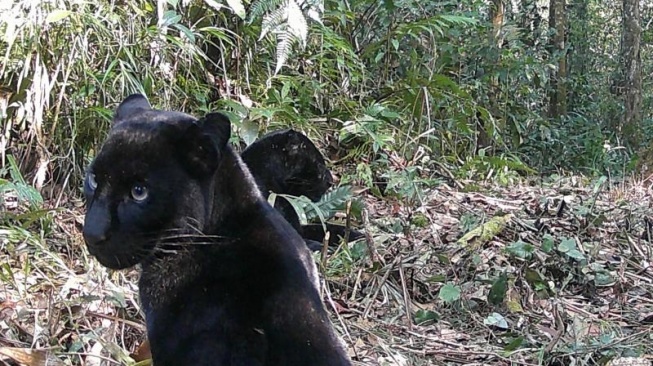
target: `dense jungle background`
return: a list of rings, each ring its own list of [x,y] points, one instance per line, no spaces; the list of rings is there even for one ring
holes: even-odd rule
[[[324,154],[339,186],[315,205],[289,196],[303,221],[325,218],[358,227],[366,237],[315,257],[322,275],[324,302],[353,359],[361,365],[648,365],[653,354],[653,301],[651,177],[653,157],[653,2],[646,0],[465,0],[445,1],[390,0],[102,0],[2,0],[0,10],[0,365],[148,365],[143,322],[136,293],[137,270],[110,272],[88,255],[80,233],[84,212],[82,194],[84,171],[108,131],[115,106],[127,95],[140,91],[156,108],[181,110],[197,115],[216,110],[229,114],[235,130],[233,142],[242,149],[266,132],[289,126],[310,136]]]

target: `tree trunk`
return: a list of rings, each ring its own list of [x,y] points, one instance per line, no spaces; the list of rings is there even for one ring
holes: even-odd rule
[[[568,67],[568,78],[577,86],[572,88],[568,92],[568,110],[576,110],[583,105],[586,95],[587,90],[579,86],[587,84],[588,58],[590,54],[590,42],[588,33],[589,31],[589,14],[588,6],[589,0],[576,0],[573,4],[570,13],[574,21],[568,24],[569,33],[568,44],[574,46],[569,48],[567,55]]]
[[[550,52],[553,57],[557,58],[558,68],[552,72],[551,81],[551,89],[549,95],[549,118],[556,118],[566,114],[566,87],[565,82],[567,65],[566,63],[565,40],[566,27],[565,16],[565,0],[550,0],[549,9],[549,27],[552,31],[553,35],[550,41]]]
[[[493,26],[493,32],[492,37],[497,41],[499,40],[500,32],[503,26],[504,20],[505,6],[504,8],[503,0],[492,0],[492,5],[490,9],[490,16]],[[500,44],[498,44],[498,45],[500,49]]]
[[[494,71],[499,63],[501,56],[502,39],[501,32],[504,22],[505,7],[502,0],[492,0],[489,15],[490,20],[493,26],[489,35],[489,44],[493,46],[492,52],[488,52],[487,64],[491,70],[490,89],[488,93],[489,105],[487,109],[491,115],[497,115],[498,107],[498,95],[501,91],[499,85],[498,77]],[[482,113],[476,113],[477,132],[476,151],[487,147],[492,144],[492,138],[487,130],[497,130],[488,125],[494,121],[483,118]]]
[[[641,141],[640,136],[641,111],[642,97],[642,78],[640,52],[641,29],[640,24],[639,0],[623,0],[623,32],[621,50],[623,84],[625,88],[623,93],[624,111],[621,120],[622,135],[625,141],[633,147],[637,147]]]

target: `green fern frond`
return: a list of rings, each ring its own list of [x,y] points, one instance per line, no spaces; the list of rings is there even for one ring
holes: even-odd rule
[[[287,60],[292,51],[292,47],[296,39],[295,35],[289,32],[284,32],[277,35],[278,40],[279,42],[277,46],[277,58],[276,62],[275,75],[279,72]]]
[[[292,52],[294,43],[298,41],[301,47],[305,47],[308,39],[308,19],[315,21],[321,24],[321,17],[324,11],[324,5],[323,0],[258,0],[250,7],[249,22],[251,22],[257,18],[263,16],[260,36],[259,41],[271,33],[276,35],[277,41],[277,55],[275,75],[279,72],[288,59]]]
[[[278,31],[283,24],[287,21],[287,13],[285,7],[282,7],[275,10],[264,16],[262,23],[261,32],[259,39],[259,41],[265,37],[269,33]]]
[[[259,18],[265,14],[268,14],[279,8],[279,6],[287,0],[256,0],[252,5],[249,10],[248,22],[251,23],[256,19]]]
[[[321,215],[327,219],[333,217],[336,213],[344,208],[345,203],[352,198],[352,191],[350,186],[340,186],[324,194],[320,200],[315,205],[320,211]],[[319,216],[313,207],[314,206],[304,207],[305,214],[308,220],[310,221],[320,216]]]
[[[321,222],[325,222],[332,217],[339,211],[343,210],[346,202],[352,198],[351,186],[340,186],[324,194],[318,202],[313,202],[305,196],[298,197],[284,194],[276,194],[272,192],[268,198],[268,201],[272,206],[279,197],[288,201],[295,211],[301,224],[304,225],[317,219]]]
[[[31,206],[36,207],[40,206],[43,202],[43,199],[40,192],[26,182],[20,171],[17,162],[12,155],[7,156],[8,164],[8,170],[11,178],[11,182],[0,178],[0,197],[6,191],[14,191],[19,199],[17,200],[28,202]]]
[[[302,12],[302,9],[293,1],[291,1],[286,9],[287,13],[287,17],[288,31],[294,35],[299,41],[302,47],[305,47],[307,39],[308,33],[308,24],[306,18]]]

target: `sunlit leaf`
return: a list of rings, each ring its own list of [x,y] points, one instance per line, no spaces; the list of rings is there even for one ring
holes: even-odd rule
[[[238,0],[226,0],[227,3],[237,16],[244,20],[246,16],[246,11],[242,1]]]
[[[493,326],[503,329],[507,329],[508,328],[508,324],[506,320],[501,314],[497,313],[492,313],[482,322],[486,325]]]
[[[72,12],[67,10],[58,9],[51,12],[46,18],[46,22],[49,23],[55,23],[60,21],[66,18],[72,14]]]

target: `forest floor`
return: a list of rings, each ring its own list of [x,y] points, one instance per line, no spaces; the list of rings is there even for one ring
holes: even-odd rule
[[[349,354],[361,365],[574,365],[604,364],[612,358],[633,356],[648,365],[653,354],[653,252],[650,244],[653,237],[651,181],[615,182],[574,177],[560,177],[508,186],[462,182],[456,189],[443,184],[425,193],[419,204],[409,207],[400,202],[362,194],[368,212],[367,239],[342,246],[323,261],[315,254],[324,278],[323,298],[337,329],[348,346]],[[6,196],[4,210],[20,217],[25,228],[14,226],[0,228],[0,364],[12,364],[7,356],[28,365],[80,364],[89,365],[132,364],[143,357],[137,353],[144,340],[144,324],[137,296],[137,270],[108,271],[86,253],[80,231],[83,215],[81,200],[63,198],[62,202],[46,202],[46,210],[28,210]]]

